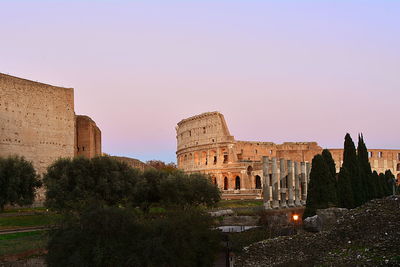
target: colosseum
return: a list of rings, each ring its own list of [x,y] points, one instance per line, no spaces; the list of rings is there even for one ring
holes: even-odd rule
[[[286,142],[282,144],[277,144],[270,142],[238,141],[231,135],[223,115],[218,112],[208,112],[179,121],[176,128],[177,137],[177,159],[178,167],[188,173],[199,172],[209,174],[213,182],[221,189],[223,198],[230,199],[248,199],[261,198],[263,193],[272,203],[275,207],[281,198],[287,201],[280,201],[281,205],[286,206],[300,205],[305,203],[310,170],[310,164],[314,156],[322,152],[322,148],[315,142]],[[389,169],[397,176],[398,182],[400,178],[400,150],[374,149],[369,149],[371,167],[379,173]],[[342,165],[343,149],[330,149],[338,171]],[[264,184],[270,186],[270,190],[261,190]]]
[[[43,174],[48,166],[61,157],[73,157],[79,155],[90,157],[101,155],[101,132],[94,121],[87,116],[75,115],[74,106],[74,89],[57,87],[0,73],[0,157],[5,157],[11,155],[20,155],[32,162],[39,174]],[[38,195],[38,201],[43,200],[43,190]]]

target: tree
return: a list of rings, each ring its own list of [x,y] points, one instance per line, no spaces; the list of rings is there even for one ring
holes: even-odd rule
[[[344,167],[342,167],[338,175],[338,181],[337,185],[338,199],[339,206],[345,208],[353,208],[356,206],[355,205],[351,183],[351,179],[349,171]]]
[[[365,193],[364,186],[361,179],[360,174],[360,168],[354,143],[351,138],[350,134],[347,133],[345,137],[344,149],[343,160],[343,167],[348,171],[352,189],[355,207],[362,205],[365,201]]]
[[[29,205],[33,203],[36,189],[41,186],[41,182],[31,162],[26,161],[23,157],[15,156],[5,158],[0,158],[0,211],[3,211],[6,204]]]
[[[172,162],[167,164],[165,162],[158,160],[149,160],[151,161],[147,161],[146,164],[154,168],[159,170],[163,170],[169,173],[171,173],[177,170],[177,168],[176,164]]]
[[[322,156],[324,160],[327,165],[332,177],[335,178],[335,183],[336,181],[336,175],[337,177],[336,170],[336,166],[334,161],[332,155],[328,149],[324,149],[322,152]]]
[[[125,205],[131,202],[132,195],[136,184],[140,174],[139,170],[130,167],[125,163],[123,163],[109,157],[98,157],[91,159],[80,157],[72,159],[60,159],[50,166],[43,179],[47,189],[45,206],[56,210],[69,211],[79,211],[94,203],[112,206]]]
[[[313,157],[312,164],[312,168],[310,174],[310,179],[308,192],[307,197],[306,207],[304,212],[303,217],[304,218],[315,215],[317,209],[321,209],[336,206],[337,202],[336,185],[332,176],[332,166],[328,166],[328,165],[323,156],[319,154]],[[330,154],[329,151],[324,154]]]
[[[380,198],[384,196],[385,194],[383,186],[382,188],[381,178],[377,172],[375,171],[373,171],[372,175],[372,179],[374,184],[375,192],[375,198]]]
[[[187,175],[181,172],[175,172],[174,175],[167,176],[167,179],[162,180],[160,186],[161,201],[166,204],[183,207],[204,205],[207,206],[212,206],[220,201],[220,192],[216,185],[212,184],[210,180],[205,175],[197,173],[189,175]]]
[[[386,190],[387,194],[386,195],[388,196],[393,194],[393,185],[396,185],[396,181],[395,177],[390,170],[386,170],[385,173],[386,186]]]
[[[367,147],[366,146],[362,135],[361,133],[358,137],[357,157],[359,166],[360,168],[360,174],[361,184],[365,193],[365,200],[370,200],[374,198],[375,192],[374,194],[375,189],[372,176],[372,171],[371,166],[369,160]]]
[[[214,255],[218,252],[219,236],[213,228],[213,221],[210,216],[192,208],[184,211],[168,212],[161,217],[153,218],[142,217],[130,209],[111,207],[97,207],[83,212],[80,217],[72,217],[52,233],[48,245],[48,252],[46,259],[49,266],[188,266],[212,266]]]

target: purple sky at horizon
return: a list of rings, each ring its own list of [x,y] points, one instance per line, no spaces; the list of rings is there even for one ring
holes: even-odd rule
[[[181,119],[207,111],[219,111],[223,113],[231,133],[238,140],[282,142],[297,141],[316,141],[324,148],[341,148],[346,131],[356,140],[357,133],[363,132],[368,148],[400,148],[398,134],[400,127],[396,115],[399,109],[400,85],[400,1],[239,1],[0,1],[0,72],[53,85],[75,88],[75,111],[93,118],[102,131],[103,151],[110,154],[134,157],[144,161],[152,159],[175,161],[176,140],[174,127]]]

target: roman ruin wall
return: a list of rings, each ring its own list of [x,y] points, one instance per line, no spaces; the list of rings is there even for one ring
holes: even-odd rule
[[[31,161],[39,174],[42,174],[50,164],[60,157],[74,157],[75,134],[74,93],[72,88],[64,88],[31,81],[3,74],[0,74],[0,156],[4,157],[12,155],[17,155],[24,156],[27,160]],[[43,193],[39,198],[43,198]]]
[[[90,158],[94,157],[101,154],[101,132],[94,121],[90,117],[82,115],[76,115],[76,139],[75,154],[78,156],[84,156]]]

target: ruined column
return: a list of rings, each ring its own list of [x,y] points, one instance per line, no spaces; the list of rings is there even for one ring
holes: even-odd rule
[[[265,156],[262,157],[263,163],[263,195],[264,207],[266,210],[271,209],[270,200],[270,193],[269,174],[269,157]]]
[[[294,169],[295,187],[295,206],[301,206],[300,198],[300,173],[299,162],[294,162]]]
[[[288,192],[288,206],[290,207],[294,207],[294,190],[293,185],[294,179],[293,164],[294,163],[290,160],[287,161],[288,177],[288,186],[287,184]]]
[[[272,198],[272,208],[277,209],[275,208],[279,208],[279,198],[278,183],[277,160],[274,156],[272,159]]]
[[[287,208],[286,195],[287,186],[286,183],[286,176],[285,161],[282,157],[280,160],[280,183],[281,185],[280,190],[281,196],[280,207],[283,208]]]
[[[306,162],[306,175],[307,187],[308,189],[308,185],[310,181],[311,164],[310,162]]]
[[[304,205],[306,204],[307,194],[307,188],[306,171],[306,166],[305,162],[301,162],[301,197],[301,204]]]

